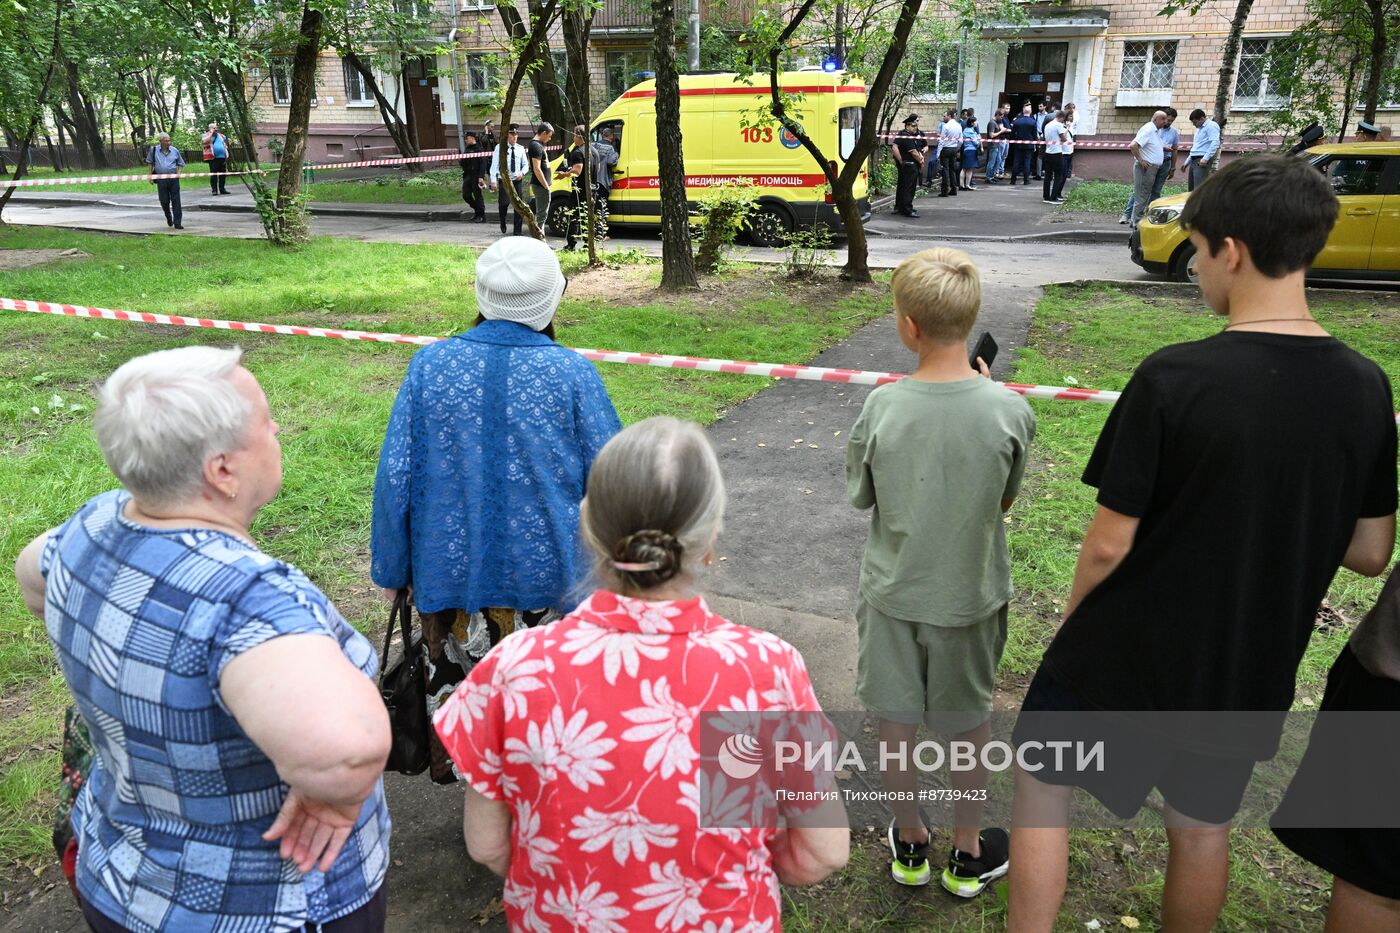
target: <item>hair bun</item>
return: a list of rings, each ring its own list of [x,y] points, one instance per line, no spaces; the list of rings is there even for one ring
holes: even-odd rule
[[[613,552],[613,567],[629,578],[641,589],[648,589],[670,580],[679,573],[682,565],[683,547],[674,535],[657,529],[644,529],[629,535],[617,544]]]

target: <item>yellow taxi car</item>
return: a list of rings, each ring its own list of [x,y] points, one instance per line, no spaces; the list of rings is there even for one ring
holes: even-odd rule
[[[1316,145],[1299,157],[1309,159],[1329,180],[1340,203],[1340,214],[1327,242],[1308,273],[1309,278],[1400,280],[1400,141]],[[1196,282],[1195,249],[1178,220],[1189,195],[1181,194],[1153,201],[1129,241],[1133,261],[1150,273],[1171,276],[1183,282]]]

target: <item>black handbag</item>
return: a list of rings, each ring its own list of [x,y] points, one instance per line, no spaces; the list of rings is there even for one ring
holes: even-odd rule
[[[391,726],[391,748],[384,770],[410,775],[420,774],[430,765],[429,736],[431,727],[427,711],[422,637],[412,633],[411,611],[406,590],[401,590],[396,598],[390,613],[381,665],[379,688],[388,712]],[[396,623],[401,633],[403,651],[397,661],[389,667],[389,650]]]

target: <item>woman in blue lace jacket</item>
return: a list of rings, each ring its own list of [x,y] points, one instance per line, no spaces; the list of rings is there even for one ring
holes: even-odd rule
[[[393,408],[380,457],[374,492],[371,555],[373,582],[391,591],[409,588],[422,621],[428,656],[430,714],[492,645],[517,628],[541,624],[572,608],[571,595],[590,567],[579,538],[579,508],[593,457],[621,426],[594,364],[554,342],[552,321],[567,284],[554,253],[539,240],[515,237],[499,240],[478,258],[475,289],[481,316],[473,329],[423,348],[414,356]],[[439,784],[456,780],[451,761],[433,735],[431,776]]]

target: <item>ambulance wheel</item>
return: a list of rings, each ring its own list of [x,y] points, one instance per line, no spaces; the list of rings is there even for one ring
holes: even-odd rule
[[[545,232],[549,235],[557,237],[567,236],[568,214],[573,208],[573,201],[571,197],[554,196],[550,203]]]
[[[764,203],[759,205],[748,221],[748,227],[751,241],[757,247],[781,247],[787,244],[789,236],[795,227],[795,222],[790,212],[785,207],[771,203]]]

